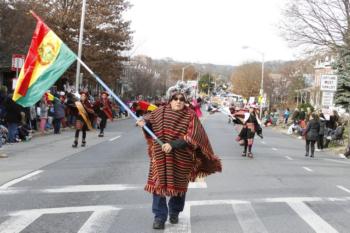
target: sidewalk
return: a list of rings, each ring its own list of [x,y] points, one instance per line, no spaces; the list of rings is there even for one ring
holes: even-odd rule
[[[9,157],[5,158],[0,158],[0,186],[5,183],[12,180],[37,170],[62,159],[85,150],[92,146],[106,141],[106,139],[117,134],[114,132],[105,132],[105,138],[98,138],[98,131],[90,131],[87,136],[88,140],[87,147],[72,148],[71,145],[73,141],[73,129],[61,131],[61,134],[55,134],[51,133],[41,136],[39,132],[38,136],[34,134],[32,139],[28,141],[11,144],[5,144],[2,151]],[[120,119],[115,119],[113,122],[109,122],[109,125],[112,125],[119,121],[130,118],[124,118]]]
[[[342,154],[344,154],[346,147],[346,145],[339,145],[335,147],[329,147],[324,149],[324,151],[328,152],[328,153],[338,157],[347,158]],[[279,125],[275,126],[268,126],[271,128],[276,131],[280,132],[282,134],[287,135],[296,139],[303,140],[302,137],[295,134],[287,134],[287,132],[288,128],[284,128],[284,125]]]

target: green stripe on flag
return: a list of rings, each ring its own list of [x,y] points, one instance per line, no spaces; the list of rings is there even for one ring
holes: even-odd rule
[[[47,90],[54,84],[69,67],[76,59],[76,55],[63,43],[62,43],[60,51],[54,63],[47,68],[40,76],[36,81],[36,82],[31,85],[26,94],[26,96],[22,97],[18,100],[16,102],[24,107],[28,107],[33,105],[39,101]]]

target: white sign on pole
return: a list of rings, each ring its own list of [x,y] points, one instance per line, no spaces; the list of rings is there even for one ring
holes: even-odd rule
[[[323,91],[322,94],[322,106],[329,106],[327,107],[333,106],[333,104],[334,92],[329,92]]]
[[[248,103],[251,104],[255,103],[255,97],[250,97]]]
[[[323,91],[336,91],[337,89],[337,76],[335,75],[321,75],[321,81],[320,90]]]

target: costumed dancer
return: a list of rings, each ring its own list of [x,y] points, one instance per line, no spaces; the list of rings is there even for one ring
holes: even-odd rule
[[[198,118],[202,117],[201,104],[201,100],[200,98],[196,99],[194,97],[191,103],[191,107],[192,105],[193,109],[195,112]]]
[[[164,144],[162,146],[157,143],[145,132],[145,136],[148,144],[148,151],[150,159],[150,167],[147,184],[146,183],[145,190],[153,194],[153,199],[152,210],[154,214],[153,229],[164,229],[168,215],[171,224],[177,224],[179,213],[183,211],[185,203],[185,197],[188,187],[189,182],[194,180],[198,177],[203,177],[222,170],[221,162],[213,151],[207,135],[202,125],[195,112],[190,108],[185,106],[189,86],[187,86],[179,81],[176,86],[170,88],[167,93],[169,100],[168,104],[160,107],[152,112],[144,116],[144,120],[137,121],[138,126],[143,127],[146,123]],[[166,196],[171,197],[167,205]]]
[[[254,139],[256,133],[263,139],[261,124],[256,112],[256,106],[250,106],[249,108],[249,112],[245,113],[244,116],[243,122],[243,126],[238,136],[237,140],[239,141],[243,140],[243,144],[244,148],[242,155],[243,157],[248,156],[249,158],[253,158],[252,148]],[[247,152],[247,148],[248,150],[248,155]]]
[[[108,98],[109,94],[107,92],[103,91],[99,100],[96,101],[94,105],[94,109],[97,114],[101,119],[100,123],[99,124],[100,132],[98,136],[101,137],[105,136],[104,135],[104,130],[106,127],[107,123],[107,119],[113,121],[112,107],[110,102]]]
[[[86,131],[88,130],[92,130],[92,127],[91,120],[95,114],[93,107],[89,101],[88,98],[88,93],[86,92],[80,92],[80,101],[76,101],[75,104],[78,110],[78,113],[75,126],[76,126],[75,139],[73,143],[72,147],[76,148],[78,144],[78,142],[80,131],[82,131],[82,142],[81,146],[85,148],[86,142]]]

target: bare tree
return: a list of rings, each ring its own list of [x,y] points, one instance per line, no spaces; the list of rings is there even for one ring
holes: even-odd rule
[[[231,77],[231,80],[233,88],[233,92],[237,94],[241,95],[245,98],[249,98],[251,96],[258,96],[260,87],[261,79],[261,65],[258,63],[249,63],[236,67]],[[268,76],[268,71],[265,70],[264,75],[264,92],[269,95],[271,91],[271,82]]]
[[[312,52],[316,49],[326,51],[337,51],[341,47],[350,48],[350,33],[349,29],[350,21],[350,0],[291,0],[284,12],[285,19],[280,25],[284,37],[289,41],[292,46],[304,46],[303,48],[308,52]]]

